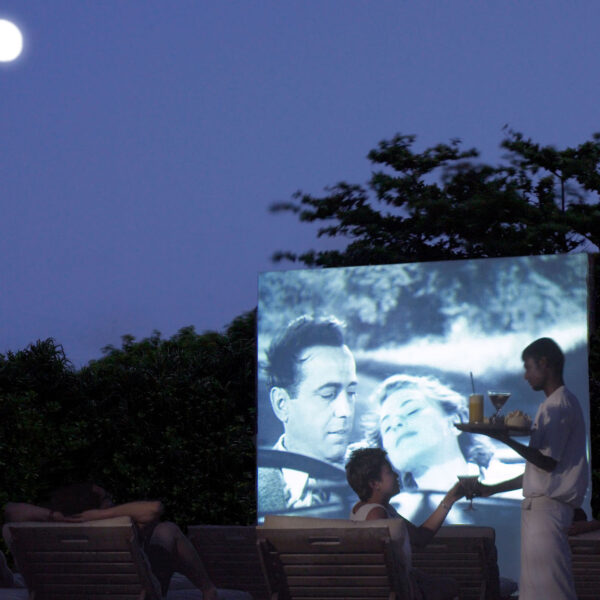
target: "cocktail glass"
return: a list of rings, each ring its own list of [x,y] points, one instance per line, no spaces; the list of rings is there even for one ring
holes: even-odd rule
[[[465,491],[465,495],[468,500],[470,500],[470,503],[466,510],[476,510],[473,506],[473,500],[479,479],[479,476],[462,475],[464,476],[458,476],[458,480],[459,480],[462,486]]]
[[[500,411],[505,404],[511,396],[511,392],[492,391],[488,391],[488,395],[492,403],[496,409],[496,412],[493,416],[491,420],[493,421],[497,421],[499,416]]]

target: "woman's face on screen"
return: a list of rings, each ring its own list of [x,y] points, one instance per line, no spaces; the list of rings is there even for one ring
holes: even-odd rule
[[[402,471],[418,470],[438,462],[438,456],[440,437],[448,430],[447,418],[435,400],[431,401],[426,398],[423,392],[415,388],[408,388],[392,392],[384,401],[379,408],[380,424],[380,431],[384,449],[388,452],[391,462],[395,469]]]

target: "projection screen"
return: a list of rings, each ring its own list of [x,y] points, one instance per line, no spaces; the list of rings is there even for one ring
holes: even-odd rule
[[[486,392],[497,389],[512,393],[502,412],[520,409],[533,418],[544,393],[532,391],[523,377],[522,349],[540,336],[556,339],[566,355],[565,382],[581,402],[587,426],[589,457],[588,322],[588,255],[576,254],[269,272],[259,276],[258,333],[258,367],[257,499],[258,521],[272,513],[346,518],[357,498],[345,481],[344,460],[354,447],[384,446],[401,478],[402,490],[391,502],[400,514],[419,525],[427,518],[460,474],[479,475],[482,482],[493,483],[517,476],[523,471],[524,461],[506,446],[487,437],[458,432],[452,423],[468,420],[467,399],[473,388],[484,396],[485,416],[494,412]],[[274,366],[269,363],[268,350],[291,322],[303,318],[340,321],[349,353],[342,359],[349,388],[335,424],[326,406],[330,388],[324,388],[321,406],[313,400],[289,405],[271,390]],[[473,511],[466,500],[457,502],[445,522],[495,526],[501,575],[518,580],[521,490],[485,499],[475,498]],[[408,409],[388,404],[381,384],[396,380],[406,382],[413,391]],[[335,360],[313,367],[330,370],[333,386],[337,380]],[[590,489],[583,507],[590,515]],[[292,441],[294,451],[286,445],[286,437]]]

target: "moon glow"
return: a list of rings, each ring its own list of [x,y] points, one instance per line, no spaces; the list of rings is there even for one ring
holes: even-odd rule
[[[17,26],[11,22],[0,18],[0,62],[9,62],[15,60],[21,53],[23,46],[23,38],[21,33]]]

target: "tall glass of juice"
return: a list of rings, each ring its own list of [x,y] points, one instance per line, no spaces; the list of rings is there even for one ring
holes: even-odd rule
[[[483,412],[483,394],[471,394],[469,397],[469,423],[482,423],[484,419]]]

